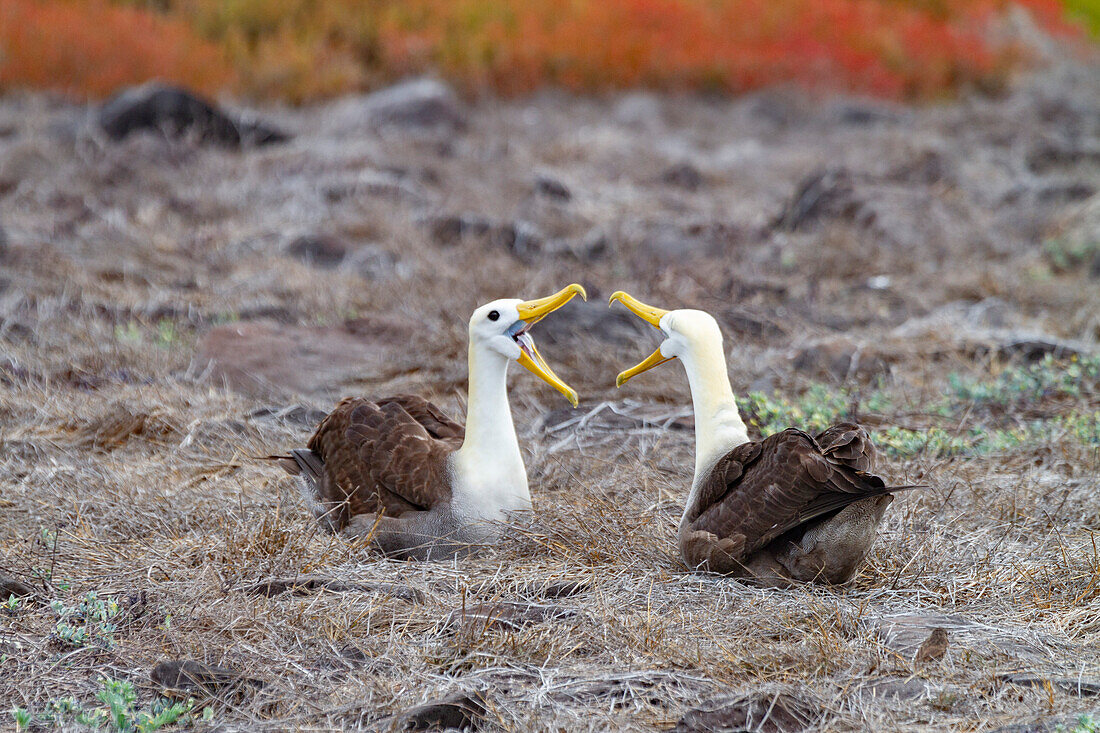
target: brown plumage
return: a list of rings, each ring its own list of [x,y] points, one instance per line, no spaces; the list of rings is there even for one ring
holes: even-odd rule
[[[469,385],[465,428],[423,398],[407,394],[375,401],[358,398],[343,400],[321,423],[305,449],[294,450],[285,456],[270,456],[299,478],[302,494],[322,526],[350,537],[366,540],[389,555],[420,559],[454,557],[500,537],[512,515],[532,509],[528,480],[508,402],[507,367],[514,361],[555,388],[576,407],[578,394],[553,372],[536,348],[529,329],[577,295],[585,296],[584,287],[574,283],[550,296],[533,300],[498,299],[474,309],[468,324]]]
[[[877,454],[866,430],[852,422],[839,423],[814,436],[793,427],[758,441],[751,441],[736,404],[725,361],[722,332],[714,316],[696,309],[665,310],[644,303],[620,290],[610,297],[661,331],[665,337],[658,349],[642,362],[618,374],[617,385],[673,359],[681,359],[687,376],[696,420],[696,469],[679,530],[679,547],[688,567],[733,575],[769,585],[785,585],[794,580],[827,583],[846,583],[862,563],[875,539],[878,525],[895,492],[916,486],[889,486],[872,472]]]
[[[934,627],[929,636],[920,646],[914,658],[914,662],[920,664],[935,661],[941,659],[945,654],[949,645],[949,639],[946,630],[941,627]]]
[[[869,472],[875,464],[875,449],[865,429],[853,423],[839,423],[816,436],[791,428],[763,439],[740,444],[719,459],[705,477],[694,500],[686,509],[680,531],[680,545],[685,560],[691,567],[781,583],[787,578],[835,583],[846,582],[862,562],[873,541],[879,520],[892,498],[890,493],[906,487],[888,487],[881,478]]]
[[[307,449],[291,451],[291,456],[282,458],[281,463],[290,473],[301,476],[310,492],[306,496],[316,517],[334,531],[344,529],[352,515],[380,513],[388,517],[398,517],[410,511],[426,511],[450,497],[446,477],[446,459],[464,440],[464,428],[427,400],[414,395],[399,395],[374,402],[361,398],[345,398],[324,418],[307,444]]]

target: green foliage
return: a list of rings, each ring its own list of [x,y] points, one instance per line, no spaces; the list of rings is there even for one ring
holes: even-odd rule
[[[974,409],[988,406],[1007,407],[1032,404],[1054,397],[1078,398],[1100,392],[1100,356],[1059,361],[1049,355],[1037,363],[1007,367],[989,378],[979,379],[951,374],[945,396],[933,404],[921,407],[923,412],[943,418],[961,419],[964,414],[969,416],[972,427],[960,435],[937,426],[917,430],[892,425],[873,431],[876,443],[885,453],[900,458],[922,455],[941,457],[988,454],[1009,451],[1026,444],[1041,443],[1053,437],[1066,435],[1087,446],[1100,446],[1100,412],[1071,412],[1001,428],[982,425]],[[815,383],[796,399],[753,393],[737,401],[746,422],[766,436],[789,427],[797,427],[810,432],[819,431],[836,422],[867,414],[890,414],[898,409],[884,389],[877,389],[865,396]]]
[[[115,339],[118,341],[137,345],[150,342],[163,349],[170,349],[179,345],[184,336],[171,319],[161,318],[152,328],[135,320],[130,320],[125,324],[116,324],[114,331]]]
[[[793,426],[813,432],[822,430],[837,421],[849,417],[850,398],[844,390],[831,390],[823,384],[814,384],[802,395],[794,401],[781,397],[770,397],[759,392],[750,393],[747,398],[738,398],[738,407],[746,417],[748,423],[756,427],[766,436]]]
[[[118,627],[113,621],[120,611],[120,606],[114,598],[100,599],[95,591],[88,591],[77,606],[67,606],[57,599],[50,606],[58,617],[55,627],[55,633],[59,639],[74,646],[80,647],[94,644],[109,648],[115,643],[113,635]]]
[[[1067,361],[1058,361],[1048,354],[1043,360],[1033,364],[1006,368],[990,380],[964,379],[954,374],[949,377],[951,394],[957,403],[977,403],[1007,405],[1040,400],[1045,397],[1056,396],[1080,397],[1085,391],[1100,389],[1100,357],[1071,358]]]
[[[1100,254],[1100,240],[1094,240],[1072,241],[1064,239],[1054,239],[1044,242],[1044,256],[1053,271],[1062,273],[1078,271],[1091,265],[1094,258]],[[1096,1],[1097,12],[1100,13],[1100,0]],[[1096,21],[1100,21],[1099,14]]]
[[[166,349],[170,348],[180,340],[180,335],[174,322],[169,319],[165,318],[158,321],[155,341],[158,346]]]
[[[130,319],[125,326],[119,324],[115,326],[115,339],[119,341],[134,343],[140,343],[142,339],[141,331],[136,321]]]
[[[1094,36],[1100,37],[1100,0],[1065,0],[1064,3],[1070,16],[1082,22]]]
[[[102,678],[102,689],[96,693],[95,699],[103,705],[87,708],[71,696],[50,701],[44,714],[38,716],[40,720],[59,728],[71,727],[72,723],[97,730],[105,728],[122,733],[149,733],[188,719],[194,706],[193,700],[174,702],[162,697],[155,698],[148,710],[138,710],[137,695],[132,683],[128,681]],[[18,708],[12,712],[16,717],[17,727],[26,728],[34,717],[29,711]],[[203,721],[212,718],[212,709],[205,708],[202,715]]]
[[[16,707],[11,711],[16,725],[16,729],[21,731],[28,729],[32,718],[32,714],[24,708]]]
[[[1058,724],[1055,729],[1059,733],[1100,733],[1100,720],[1098,720],[1091,715],[1086,714],[1079,717],[1074,727],[1068,728],[1063,724]]]

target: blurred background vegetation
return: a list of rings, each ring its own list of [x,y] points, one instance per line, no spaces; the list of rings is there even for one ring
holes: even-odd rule
[[[49,88],[81,99],[105,96],[121,86],[157,77],[210,94],[230,93],[250,99],[275,99],[298,103],[369,88],[410,73],[435,72],[469,92],[522,93],[547,85],[588,92],[627,87],[739,92],[781,82],[903,99],[935,99],[968,87],[995,89],[1033,56],[1010,28],[1023,11],[1035,25],[1058,38],[1080,38],[1100,32],[1100,0],[710,0],[5,0],[0,6],[0,89]]]

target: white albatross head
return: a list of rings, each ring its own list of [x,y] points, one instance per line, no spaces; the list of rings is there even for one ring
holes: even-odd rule
[[[509,360],[514,360],[558,390],[576,407],[578,403],[577,393],[557,376],[539,353],[529,332],[532,326],[547,315],[563,306],[577,294],[586,300],[586,294],[583,286],[573,283],[553,295],[535,300],[503,299],[493,301],[478,308],[473,312],[469,322],[469,336],[471,347],[490,351]]]
[[[622,372],[617,376],[616,385],[620,387],[632,377],[677,357],[687,361],[697,361],[702,352],[718,350],[722,354],[722,333],[715,319],[707,312],[691,309],[665,310],[644,304],[623,291],[618,291],[611,295],[609,303],[620,302],[638,316],[660,330],[666,338],[646,360]]]
[[[715,460],[733,447],[748,441],[748,435],[734,398],[727,371],[721,331],[715,319],[706,312],[691,309],[665,310],[644,304],[623,291],[618,291],[611,296],[609,304],[619,301],[631,311],[661,331],[665,337],[658,349],[642,362],[618,374],[616,384],[620,387],[629,379],[672,359],[680,359],[684,365],[690,387],[696,422],[696,467],[693,491],[697,489],[700,478]]]

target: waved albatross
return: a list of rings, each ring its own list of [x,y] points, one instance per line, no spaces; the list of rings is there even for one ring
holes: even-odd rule
[[[677,357],[684,363],[695,413],[696,457],[694,477],[679,528],[678,541],[682,557],[690,568],[732,575],[766,585],[788,585],[791,580],[836,584],[848,581],[864,561],[876,537],[877,528],[894,492],[919,486],[888,486],[872,472],[876,451],[865,429],[853,423],[839,423],[815,436],[792,427],[758,441],[750,441],[734,399],[726,367],[721,332],[715,319],[706,312],[686,309],[669,311],[649,306],[621,291],[612,294],[609,305],[617,301],[665,334],[665,340],[647,360],[617,375],[617,387],[636,375]]]
[[[508,403],[506,373],[509,362],[516,361],[560,391],[576,407],[577,393],[556,376],[538,352],[528,329],[578,294],[586,298],[584,288],[573,283],[552,296],[530,301],[499,299],[475,309],[469,322],[468,372],[468,405],[465,427],[447,417],[438,407],[420,397],[404,395],[373,401],[361,398],[345,398],[323,419],[305,449],[292,450],[288,456],[274,456],[288,472],[299,477],[301,492],[321,526],[349,537],[370,537],[373,544],[392,557],[435,559],[461,554],[476,544],[495,540],[509,512],[531,508],[527,477]]]

